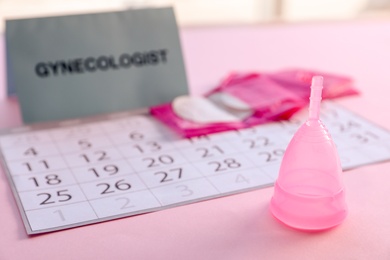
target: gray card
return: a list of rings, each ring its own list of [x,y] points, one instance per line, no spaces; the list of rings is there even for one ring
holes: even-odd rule
[[[177,26],[172,8],[157,8],[155,9],[137,9],[117,12],[14,20],[6,20],[6,42],[9,82],[15,85],[21,108],[25,123],[72,118],[150,106],[172,101],[174,97],[188,93],[186,78]]]

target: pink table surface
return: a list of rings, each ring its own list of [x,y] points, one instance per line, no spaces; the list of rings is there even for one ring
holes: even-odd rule
[[[295,231],[280,224],[270,215],[268,207],[274,188],[268,188],[184,206],[158,212],[32,237],[26,235],[22,221],[4,173],[0,172],[0,259],[200,259],[390,259],[390,161],[348,171],[343,174],[350,213],[345,222],[338,227],[325,232],[309,233]],[[182,44],[192,93],[199,94],[211,88],[224,76],[231,71],[270,71],[288,67],[303,67],[350,75],[356,80],[356,85],[362,92],[362,96],[339,99],[337,102],[386,128],[390,129],[390,21],[354,21],[324,23],[200,28],[186,28],[181,30]],[[21,124],[17,100],[2,100],[0,104],[0,128]],[[0,66],[0,77],[3,72]]]

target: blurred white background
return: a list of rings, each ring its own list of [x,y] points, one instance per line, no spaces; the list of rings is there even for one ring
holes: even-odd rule
[[[5,45],[3,36],[5,19],[22,18],[96,12],[120,10],[131,8],[162,6],[170,5],[174,7],[176,16],[179,26],[205,26],[225,24],[229,25],[244,24],[300,22],[315,21],[344,20],[365,18],[386,19],[390,18],[390,0],[267,0],[0,0],[0,58],[5,51]],[[0,100],[5,97],[5,63],[0,60]]]
[[[155,6],[161,6],[170,5],[174,6],[179,26],[256,23],[265,22],[288,22],[322,20],[347,19],[363,17],[378,17],[389,16],[390,4],[390,0],[274,0],[0,0],[0,31],[4,31],[4,20],[8,18],[15,18],[93,12],[97,12],[111,10],[119,10],[132,7]]]

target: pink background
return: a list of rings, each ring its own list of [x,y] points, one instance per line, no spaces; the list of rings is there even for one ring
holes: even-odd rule
[[[270,214],[267,208],[274,188],[268,188],[157,212],[33,237],[27,236],[5,175],[0,172],[0,259],[220,259],[390,259],[390,161],[348,171],[343,174],[350,213],[345,222],[338,227],[325,232],[313,233],[300,232],[287,228],[276,221]],[[384,127],[390,130],[390,21],[362,21],[319,23],[280,24],[249,26],[198,28],[186,28],[181,31],[182,43],[190,86],[192,93],[199,94],[213,87],[230,71],[272,71],[285,68],[299,67],[343,74],[354,78],[358,89],[363,93],[359,97],[340,98],[337,102]],[[0,102],[0,128],[21,125],[17,101],[3,98]],[[4,91],[4,65],[0,63],[0,90]],[[0,50],[5,46],[1,37]],[[1,61],[5,53],[0,53]]]

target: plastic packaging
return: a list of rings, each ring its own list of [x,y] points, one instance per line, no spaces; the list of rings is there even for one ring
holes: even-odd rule
[[[293,89],[295,94],[308,101],[310,92],[309,90],[312,78],[316,75],[322,75],[324,79],[323,85],[322,96],[323,99],[331,99],[351,95],[360,94],[353,86],[353,80],[350,78],[345,76],[328,73],[299,69],[292,69],[288,70],[285,70],[274,73],[271,73],[268,75],[271,79],[289,89]]]
[[[151,114],[164,123],[180,135],[184,137],[192,137],[224,131],[251,127],[256,125],[273,121],[289,119],[294,113],[307,105],[310,83],[307,79],[315,72],[295,69],[271,73],[234,73],[225,78],[215,89],[201,97],[178,97],[170,103],[157,106],[150,108]],[[352,80],[342,76],[327,74],[324,84],[324,98],[332,98],[359,93],[352,86]]]
[[[151,114],[175,131],[184,137],[191,137],[224,131],[245,128],[272,121],[288,119],[297,111],[306,105],[307,102],[286,88],[272,80],[265,74],[232,74],[222,82],[219,86],[203,97],[193,97],[187,98],[179,97],[171,103],[153,107],[150,110]],[[221,115],[221,111],[217,111],[216,107],[232,116],[211,117],[211,113]],[[195,103],[203,103],[203,106],[193,106]],[[182,101],[187,99],[187,109]],[[178,107],[187,111],[178,111]],[[206,106],[214,109],[205,110]],[[209,118],[214,118],[214,121],[209,121]],[[234,116],[237,120],[230,120]],[[180,102],[180,106],[176,105]]]
[[[304,230],[321,230],[330,228],[339,224],[344,220],[347,214],[347,207],[345,201],[345,193],[341,178],[342,171],[341,166],[336,148],[329,133],[319,118],[323,77],[313,77],[311,89],[309,116],[308,120],[299,128],[289,144],[284,155],[277,180],[274,189],[274,194],[271,200],[270,208],[273,215],[282,222],[291,227]]]

